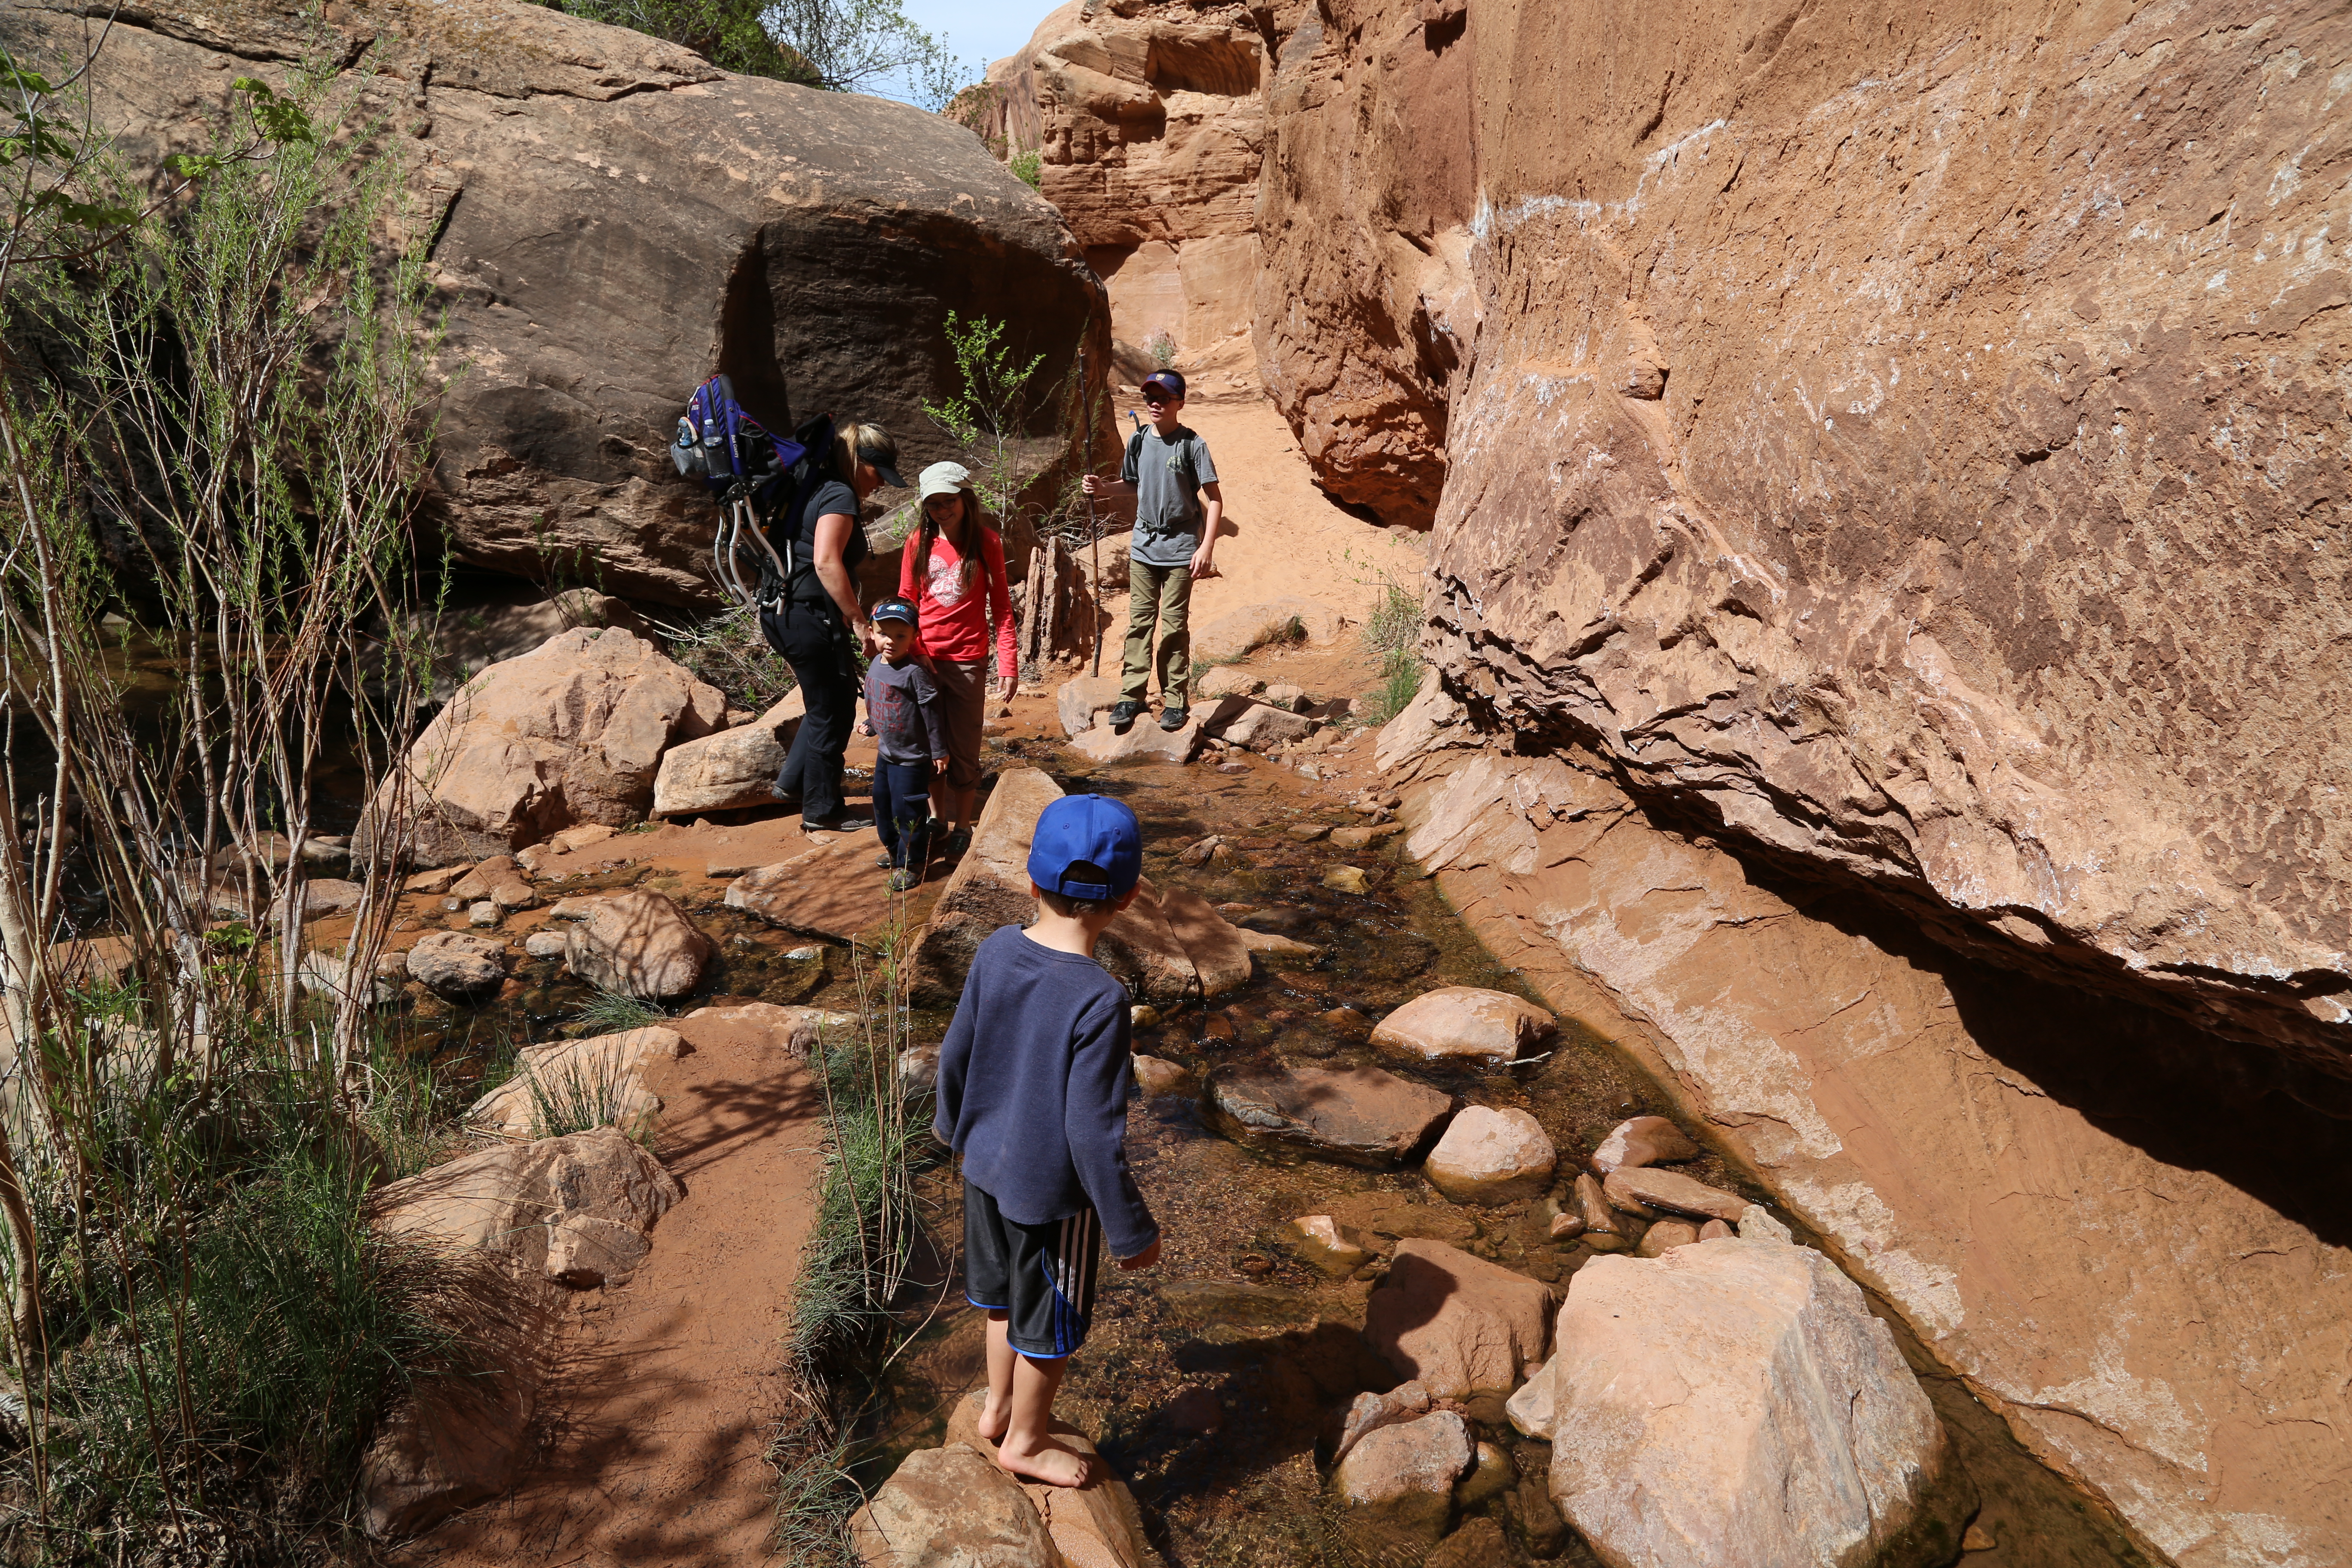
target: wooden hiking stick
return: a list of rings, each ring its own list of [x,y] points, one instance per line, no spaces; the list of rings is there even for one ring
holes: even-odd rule
[[[1093,493],[1081,485],[1086,497],[1090,552],[1090,619],[1093,624],[1092,675],[1097,679],[1100,674],[1102,638],[1101,593],[1099,573],[1098,531]],[[1092,444],[1091,397],[1087,389],[1086,350],[1083,342],[1078,352],[1078,374],[1083,431],[1083,472],[1092,475],[1091,454]]]

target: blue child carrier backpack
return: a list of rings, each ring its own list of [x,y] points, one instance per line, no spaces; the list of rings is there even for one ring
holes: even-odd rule
[[[786,536],[781,554],[770,536],[771,526],[780,514],[796,529],[803,501],[825,477],[835,433],[830,416],[820,416],[803,424],[791,439],[774,435],[736,401],[731,378],[722,373],[697,388],[678,423],[669,455],[681,476],[700,479],[720,504],[721,521],[712,556],[722,585],[740,604],[772,611],[780,604],[797,568],[801,541]],[[746,582],[739,554],[749,551],[756,563],[756,583]]]

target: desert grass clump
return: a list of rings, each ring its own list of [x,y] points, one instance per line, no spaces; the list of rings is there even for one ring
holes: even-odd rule
[[[1380,592],[1362,630],[1363,646],[1381,656],[1380,684],[1367,698],[1362,710],[1366,722],[1374,726],[1385,724],[1411,702],[1420,688],[1424,668],[1416,647],[1424,616],[1418,599],[1402,584],[1384,577],[1378,584]]]
[[[730,705],[763,713],[789,694],[797,683],[789,665],[767,642],[756,607],[731,604],[727,609],[700,622],[657,627],[670,646],[670,656],[697,677],[721,690]]]
[[[623,992],[601,989],[578,1009],[578,1021],[602,1034],[618,1033],[667,1022],[671,1016],[656,1003]]]

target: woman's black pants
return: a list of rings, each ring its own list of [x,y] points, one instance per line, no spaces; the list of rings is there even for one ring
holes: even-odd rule
[[[827,822],[843,815],[842,762],[855,719],[858,676],[850,637],[837,606],[831,601],[797,601],[787,598],[776,612],[761,611],[762,629],[771,646],[789,662],[804,698],[804,713],[773,788],[780,796],[798,795],[804,820]]]

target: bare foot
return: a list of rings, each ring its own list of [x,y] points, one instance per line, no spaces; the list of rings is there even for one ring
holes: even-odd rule
[[[1010,1445],[999,1447],[998,1464],[1009,1472],[1026,1479],[1058,1487],[1076,1488],[1086,1486],[1091,1475],[1091,1461],[1087,1458],[1055,1443],[1050,1438],[1032,1451],[1016,1452]]]
[[[1009,1402],[1002,1405],[992,1395],[985,1401],[983,1410],[977,1420],[976,1426],[979,1435],[992,1444],[1000,1443],[1009,1428]]]

